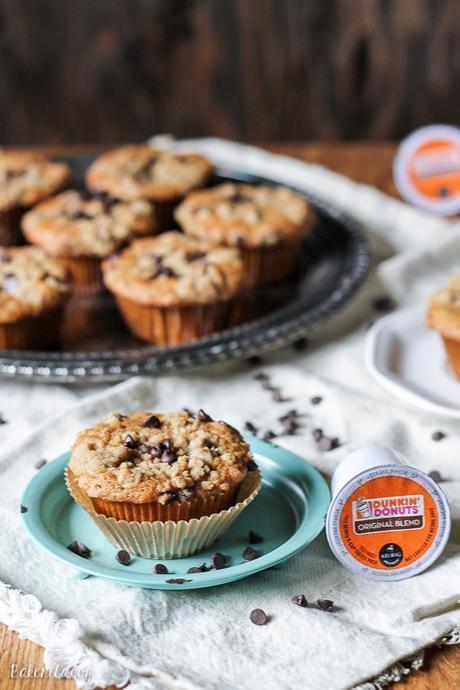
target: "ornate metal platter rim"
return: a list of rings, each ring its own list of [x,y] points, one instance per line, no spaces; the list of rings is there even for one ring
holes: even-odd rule
[[[346,257],[348,264],[343,267],[343,281],[332,291],[327,291],[317,303],[305,310],[305,304],[301,298],[297,298],[290,303],[262,317],[180,346],[159,348],[144,348],[104,352],[12,352],[2,351],[0,358],[0,378],[34,380],[54,382],[102,381],[117,380],[137,375],[154,375],[194,369],[277,349],[295,341],[303,336],[320,321],[335,312],[354,295],[366,278],[370,262],[370,248],[356,220],[314,195],[297,189],[304,195],[325,215],[340,223],[346,230],[353,245],[353,255]],[[274,180],[238,172],[218,169],[217,176],[258,183],[274,184]]]

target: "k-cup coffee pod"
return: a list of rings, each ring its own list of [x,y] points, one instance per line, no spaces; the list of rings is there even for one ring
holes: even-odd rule
[[[342,461],[334,473],[332,480],[332,500],[326,519],[326,531],[329,544],[336,557],[349,570],[366,578],[383,581],[404,579],[420,573],[427,568],[439,557],[448,540],[451,522],[449,507],[445,495],[437,484],[421,470],[408,466],[404,458],[393,449],[381,447],[366,447],[353,452]]]
[[[416,130],[404,139],[399,146],[393,165],[393,174],[396,186],[401,196],[413,204],[425,210],[442,215],[453,215],[460,212],[460,129],[447,125],[430,125]]]

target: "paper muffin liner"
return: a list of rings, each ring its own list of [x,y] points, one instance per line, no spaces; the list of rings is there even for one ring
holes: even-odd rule
[[[24,244],[24,237],[21,230],[21,220],[23,215],[27,209],[17,206],[12,208],[0,211],[0,246],[6,247],[9,246],[19,246]]]
[[[58,257],[65,265],[71,276],[73,292],[78,296],[90,296],[98,294],[105,290],[103,281],[101,264],[102,260],[97,257],[90,257],[83,256],[79,257]]]
[[[147,342],[158,345],[176,345],[193,340],[223,329],[228,326],[231,302],[222,302],[210,304],[203,304],[163,307],[157,307],[137,303],[115,294],[118,306],[128,328],[135,336]]]
[[[450,367],[456,377],[460,378],[460,341],[449,338],[442,336],[442,338],[448,359]]]
[[[92,500],[80,488],[71,470],[66,468],[65,479],[68,490],[74,499],[91,517],[99,529],[113,546],[140,557],[166,560],[185,557],[209,548],[230,526],[241,513],[254,499],[260,490],[261,478],[259,471],[250,472],[239,486],[234,505],[218,512],[189,520],[145,521],[135,521],[119,520],[95,512]]]
[[[52,348],[56,346],[59,341],[60,329],[64,312],[64,302],[61,305],[45,310],[41,313],[31,317],[27,317],[11,323],[0,323],[0,349],[11,350],[36,350]]]
[[[265,246],[258,248],[240,248],[242,258],[244,267],[244,286],[249,287],[280,282],[288,278],[292,273],[297,264],[303,240],[303,238],[297,242],[288,242],[282,243],[272,246]]]

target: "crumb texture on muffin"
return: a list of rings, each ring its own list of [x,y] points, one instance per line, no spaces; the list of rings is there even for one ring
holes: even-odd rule
[[[52,162],[36,153],[17,150],[0,150],[0,210],[5,210],[16,206],[28,207],[65,187],[70,178],[70,169],[66,164],[58,162]]]
[[[277,245],[282,242],[299,241],[309,232],[313,225],[315,217],[313,209],[304,197],[285,187],[264,186],[254,186],[243,184],[225,183],[216,187],[191,192],[176,210],[175,216],[185,232],[198,238],[205,238],[209,241],[226,245],[252,248]]]
[[[190,153],[178,154],[170,151],[154,148],[145,144],[120,147],[102,154],[89,168],[86,175],[86,180],[89,187],[99,190],[103,190],[118,198],[131,200],[141,198],[146,198],[159,201],[179,198],[189,191],[207,182],[213,171],[213,165],[202,156]]]
[[[173,231],[162,234],[157,237],[135,240],[130,246],[119,254],[105,261],[103,265],[105,283],[109,289],[116,294],[139,303],[161,306],[216,303],[230,299],[238,292],[243,279],[243,268],[238,250],[213,245],[184,235],[178,232]]]
[[[174,500],[185,501],[194,497],[225,493],[244,479],[252,459],[250,449],[237,430],[223,422],[212,421],[206,414],[203,418],[184,412],[163,414],[148,412],[135,413],[128,416],[112,413],[101,423],[80,433],[72,446],[69,467],[72,471],[80,488],[91,497],[114,501],[138,503],[155,502],[165,505]]]
[[[460,340],[460,274],[455,274],[449,280],[447,286],[435,293],[430,300],[427,313],[427,325],[440,333],[446,337]]]
[[[49,308],[60,305],[66,298],[69,291],[68,275],[64,266],[57,260],[46,255],[41,249],[33,247],[0,248],[0,323],[11,323],[25,317],[34,316]]]
[[[147,200],[122,201],[114,198],[105,193],[92,193],[86,190],[79,191],[69,190],[40,203],[25,215],[22,222],[23,230],[28,240],[56,256],[94,256],[102,258],[117,250],[134,238],[152,233],[156,228],[153,208]]]

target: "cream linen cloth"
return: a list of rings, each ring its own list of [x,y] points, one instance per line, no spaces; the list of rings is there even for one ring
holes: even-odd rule
[[[300,354],[288,349],[267,357],[263,366],[290,401],[276,404],[253,377],[257,370],[243,362],[197,374],[157,379],[133,379],[110,388],[0,383],[0,412],[8,423],[0,427],[1,452],[0,459],[0,621],[46,648],[45,662],[53,674],[71,667],[79,687],[88,689],[113,683],[139,689],[214,690],[341,690],[358,686],[369,690],[382,687],[422,664],[423,649],[436,643],[460,643],[460,478],[458,422],[437,418],[410,408],[383,391],[368,375],[362,362],[366,321],[376,317],[370,302],[383,291],[408,304],[417,303],[444,280],[446,272],[460,267],[460,225],[432,217],[322,168],[233,143],[207,139],[172,145],[200,150],[225,167],[251,171],[314,192],[350,212],[364,223],[374,249],[375,266],[367,283],[352,303],[339,315],[312,333],[308,350]],[[239,427],[248,419],[263,431],[280,428],[276,418],[293,406],[306,416],[297,436],[281,436],[276,442],[298,453],[327,475],[351,449],[370,443],[389,445],[404,453],[411,463],[427,471],[438,469],[455,518],[450,542],[443,556],[427,572],[403,582],[370,583],[350,574],[333,558],[323,534],[282,569],[267,571],[236,583],[206,590],[165,592],[132,589],[96,578],[75,580],[70,569],[49,557],[28,538],[20,525],[19,506],[22,490],[36,471],[33,463],[43,457],[51,459],[67,449],[78,430],[101,419],[111,409],[127,412],[141,409],[174,410],[183,407],[200,408]],[[289,599],[303,592],[311,602],[320,597],[332,598],[338,607],[335,613],[293,606]],[[310,433],[316,426],[339,438],[343,445],[330,452],[318,452]],[[261,606],[272,618],[263,628],[249,622],[249,612]],[[440,443],[432,442],[431,433],[441,428],[448,436]],[[10,673],[4,657],[0,664],[0,678]],[[312,407],[310,398],[322,395],[323,403]]]

